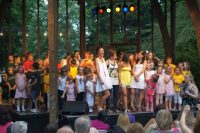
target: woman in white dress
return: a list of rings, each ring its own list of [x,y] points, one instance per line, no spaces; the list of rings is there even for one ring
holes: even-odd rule
[[[100,46],[97,50],[97,54],[98,54],[96,59],[95,61],[98,78],[97,81],[96,92],[99,93],[100,93],[100,101],[98,107],[99,110],[102,110],[102,107],[104,103],[106,100],[110,95],[109,89],[113,88],[112,87],[112,83],[110,78],[109,75],[105,60],[104,59],[104,49],[101,47]]]
[[[137,55],[136,63],[134,65],[132,71],[133,76],[131,84],[131,88],[133,88],[133,90],[138,89],[139,96],[138,107],[138,111],[141,111],[141,105],[144,98],[145,81],[144,74],[145,68],[146,70],[147,63],[144,57],[143,52],[138,52]]]

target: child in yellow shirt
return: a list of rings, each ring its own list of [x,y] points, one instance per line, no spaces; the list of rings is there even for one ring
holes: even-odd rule
[[[50,101],[49,88],[49,71],[47,67],[44,72],[45,73],[44,76],[44,91],[45,97],[44,95],[45,99],[45,102],[47,106],[47,110],[49,110],[50,105]]]
[[[173,70],[171,71],[173,75],[174,73],[174,71],[176,67],[176,65],[172,64],[172,58],[171,57],[167,57],[166,60],[166,64],[164,66],[165,68]]]
[[[174,97],[174,110],[177,110],[177,103],[178,105],[178,109],[181,110],[182,99],[180,95],[181,90],[179,86],[184,80],[184,77],[181,73],[181,69],[178,67],[176,67],[174,73],[173,77],[174,87],[175,94]]]

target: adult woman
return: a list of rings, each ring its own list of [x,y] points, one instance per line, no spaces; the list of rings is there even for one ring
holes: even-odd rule
[[[196,85],[194,83],[192,75],[188,74],[185,76],[185,86],[184,84],[182,85],[183,91],[183,105],[189,104],[191,106],[196,106],[196,105],[198,102],[198,89]]]
[[[97,81],[96,92],[99,93],[100,93],[100,101],[98,107],[99,110],[103,110],[102,109],[103,104],[110,95],[109,89],[113,88],[112,87],[112,84],[110,79],[108,71],[105,60],[104,59],[104,49],[101,47],[100,46],[97,50],[97,54],[98,54],[96,59],[95,59],[97,74],[98,77]]]
[[[134,90],[137,89],[139,90],[138,94],[139,93],[138,111],[141,111],[141,106],[144,96],[145,83],[144,76],[144,72],[146,68],[147,63],[145,59],[142,51],[141,51],[137,53],[137,57],[136,62],[133,67],[132,72],[133,76],[131,84],[131,88],[134,89],[131,91],[136,91]],[[135,92],[131,92],[133,93]]]
[[[118,96],[119,86],[118,71],[118,62],[116,61],[117,57],[116,52],[115,50],[111,50],[109,51],[110,59],[109,58],[106,62],[109,74],[112,84],[112,91],[110,92],[113,92],[113,106],[115,113],[117,110],[117,104]],[[107,104],[107,108],[109,112],[110,106],[110,98],[109,96],[106,102]]]

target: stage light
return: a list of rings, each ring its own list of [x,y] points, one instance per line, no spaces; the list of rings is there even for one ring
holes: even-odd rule
[[[99,14],[104,14],[105,10],[106,12],[106,7],[104,6],[105,7],[100,7],[98,11]]]
[[[1,31],[0,36],[3,36],[3,33]]]
[[[117,5],[115,8],[115,10],[117,13],[121,11],[121,5]]]
[[[129,10],[130,12],[134,12],[135,10],[135,5],[131,4],[129,8]]]
[[[92,13],[95,15],[97,15],[99,10],[99,6],[95,7],[93,10],[92,8]]]
[[[109,6],[108,8],[107,6],[106,12],[109,13],[112,11],[111,6]]]
[[[125,4],[123,7],[123,12],[125,13],[129,12],[127,11],[129,10],[127,5]]]

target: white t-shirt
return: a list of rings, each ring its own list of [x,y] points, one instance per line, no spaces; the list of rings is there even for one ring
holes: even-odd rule
[[[76,75],[77,85],[78,85],[77,88],[79,91],[80,92],[84,92],[84,76]]]
[[[107,62],[108,66],[107,65],[108,69],[108,72],[113,86],[114,85],[119,85],[118,72],[118,65],[116,60],[114,63],[115,64],[110,64],[110,60],[108,58]]]
[[[89,90],[90,92],[87,91],[86,96],[86,100],[88,101],[89,100],[93,100],[94,98],[93,94],[92,96],[91,93],[89,92],[95,93],[94,92],[94,83],[92,81],[88,80],[86,83],[87,90]]]
[[[66,87],[66,82],[67,76],[63,77],[60,76],[58,79],[58,90],[64,91]]]

